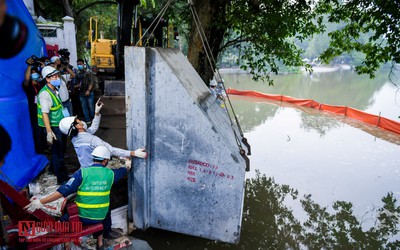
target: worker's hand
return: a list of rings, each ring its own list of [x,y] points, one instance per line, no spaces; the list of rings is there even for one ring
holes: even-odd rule
[[[35,199],[30,201],[32,202],[23,208],[27,211],[27,212],[32,213],[37,210],[40,209],[42,209],[44,206],[40,201],[39,199]]]
[[[57,140],[56,136],[53,131],[49,132],[47,134],[47,142],[51,145],[53,144],[53,140]]]
[[[128,172],[131,168],[132,166],[131,158],[129,157],[130,158],[125,158],[125,165]]]
[[[99,114],[99,113],[102,108],[104,104],[104,103],[101,102],[101,98],[100,97],[96,103],[95,110],[96,115],[97,114]]]
[[[147,158],[148,154],[144,148],[138,148],[140,149],[136,149],[134,152],[134,155],[133,156],[140,158],[145,158],[143,159]]]

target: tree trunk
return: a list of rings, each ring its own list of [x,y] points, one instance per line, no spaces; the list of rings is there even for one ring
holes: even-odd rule
[[[64,14],[67,16],[69,16],[75,19],[75,16],[72,9],[70,2],[69,1],[71,0],[62,0],[62,4],[64,8]]]
[[[220,49],[226,31],[227,23],[220,23],[227,20],[221,15],[224,15],[228,0],[193,0],[195,10],[196,10],[201,27],[204,31],[205,37],[210,47],[212,56],[214,57],[215,62],[217,62]],[[213,60],[210,58],[212,66],[211,67],[200,36],[198,30],[198,28],[192,17],[192,23],[190,32],[188,58],[192,65],[206,84],[207,86],[212,78],[213,78],[214,74],[213,70],[216,66]]]

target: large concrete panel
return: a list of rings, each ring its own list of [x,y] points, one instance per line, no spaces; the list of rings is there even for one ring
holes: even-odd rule
[[[184,56],[179,50],[157,48],[125,47],[125,82],[127,117],[127,142],[129,150],[144,147],[149,151],[150,157],[146,160],[134,159],[129,184],[129,216],[133,219],[137,228],[144,229],[152,227],[232,243],[238,243],[240,236],[243,203],[245,172],[245,161],[240,155],[227,113],[218,104],[202,80]]]

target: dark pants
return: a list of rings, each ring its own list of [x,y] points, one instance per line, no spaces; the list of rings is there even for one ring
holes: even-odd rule
[[[64,162],[64,148],[63,135],[59,128],[57,127],[51,127],[51,128],[57,139],[58,140],[53,140],[53,143],[51,147],[51,154],[52,152],[50,163],[50,169],[53,170],[55,175],[56,175],[58,183],[62,183],[68,180],[68,176],[66,168]],[[47,137],[47,132],[46,135]]]
[[[103,230],[95,233],[93,233],[93,237],[96,238],[102,234],[105,236],[107,236],[111,231],[112,222],[111,221],[111,211],[110,208],[106,216],[103,220],[93,220],[85,218],[79,218],[82,223],[82,225],[92,225],[100,223],[104,224],[103,225]],[[69,221],[69,215],[70,214],[66,213],[60,218],[60,221]]]
[[[89,96],[81,95],[80,96],[80,100],[82,107],[82,108],[84,115],[85,122],[91,122],[94,117],[95,108],[94,105],[94,92],[91,92]]]
[[[97,238],[99,235],[103,234],[103,236],[106,236],[110,234],[111,230],[112,223],[111,220],[111,211],[110,208],[106,216],[103,220],[93,220],[84,218],[80,218],[80,220],[83,224],[84,225],[91,225],[99,223],[102,223],[103,225],[103,231],[97,232],[93,234],[93,237]]]
[[[47,144],[46,140],[45,133],[42,129],[42,128],[38,126],[37,117],[31,118],[32,131],[35,148],[36,152],[39,154],[43,154],[45,149],[46,149]]]

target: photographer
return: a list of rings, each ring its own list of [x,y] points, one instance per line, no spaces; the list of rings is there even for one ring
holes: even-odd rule
[[[42,68],[45,66],[49,65],[50,63],[50,58],[46,56],[44,56],[40,58],[40,61],[43,62],[44,66]]]
[[[69,116],[73,114],[73,110],[67,85],[70,79],[75,77],[75,74],[68,65],[70,65],[65,60],[61,61],[60,57],[56,56],[53,56],[50,61],[52,63],[48,64],[51,65],[55,68],[60,72],[61,82],[61,84],[59,92],[63,107],[67,109],[69,114],[64,114],[65,117]]]
[[[23,84],[23,88],[26,94],[28,101],[29,112],[30,116],[30,120],[32,129],[35,148],[37,153],[43,153],[46,143],[42,131],[38,125],[37,110],[37,100],[39,92],[45,84],[43,80],[37,67],[39,67],[44,64],[40,62],[36,56],[32,56],[25,62],[28,64],[27,68],[25,72],[25,78]]]

